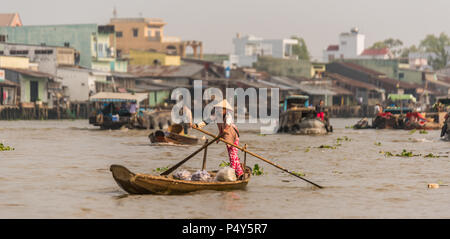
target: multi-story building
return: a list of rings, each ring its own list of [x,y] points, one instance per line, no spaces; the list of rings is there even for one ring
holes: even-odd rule
[[[259,56],[270,56],[275,58],[290,59],[297,59],[298,57],[292,54],[292,47],[297,44],[298,44],[298,40],[292,39],[265,39],[258,37],[249,35],[242,37],[238,33],[235,39],[233,39],[234,51],[230,56],[230,64],[242,67],[243,66],[251,67],[258,59]]]
[[[79,53],[73,48],[69,47],[33,45],[26,44],[6,43],[2,42],[4,43],[0,43],[0,55],[5,56],[14,56],[23,58],[29,60],[31,64],[35,63],[36,67],[35,71],[36,70],[47,73],[51,74],[56,75],[58,66],[72,66],[78,63],[76,60],[79,60]],[[12,68],[16,68],[18,67],[10,66]]]
[[[96,24],[76,24],[74,25],[43,25],[29,26],[7,27],[0,27],[0,42],[23,44],[28,44],[45,46],[47,45],[51,46],[70,47],[75,49],[80,53],[79,58],[79,64],[84,67],[107,71],[127,72],[127,61],[116,58],[115,49],[115,35],[114,26],[108,25],[104,26],[100,26]]]
[[[358,58],[363,52],[365,48],[365,35],[361,34],[357,28],[352,28],[350,32],[341,33],[339,36],[339,44],[335,45],[329,45],[323,52],[323,62],[330,62],[334,60],[343,59],[351,59]]]
[[[112,18],[109,24],[114,26],[116,31],[117,53],[120,57],[121,54],[128,54],[131,49],[136,50],[154,51],[155,52],[163,53],[185,57],[187,48],[192,47],[194,57],[202,58],[203,52],[203,45],[201,41],[183,41],[178,37],[165,36],[164,31],[164,27],[166,24],[162,19],[154,18]]]

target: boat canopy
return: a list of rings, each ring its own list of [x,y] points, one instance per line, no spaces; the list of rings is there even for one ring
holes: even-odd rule
[[[450,97],[441,97],[443,98],[439,98],[436,100],[442,104],[446,105],[450,105]]]
[[[291,95],[286,97],[288,99],[309,99],[309,96],[305,95]]]
[[[406,100],[413,100],[411,101],[416,102],[416,98],[413,95],[409,94],[389,94],[388,96],[388,100],[389,99],[393,101]]]
[[[90,101],[93,102],[136,102],[138,103],[148,98],[148,94],[146,93],[133,93],[135,94],[129,93],[125,93],[105,92],[100,92],[90,97]]]

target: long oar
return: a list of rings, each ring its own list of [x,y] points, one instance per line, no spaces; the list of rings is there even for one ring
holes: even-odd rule
[[[257,158],[262,160],[267,163],[283,171],[288,173],[305,181],[319,188],[323,188],[323,187],[302,177],[294,173],[293,173],[286,169],[252,152],[242,147],[235,145],[232,143],[228,142],[225,140],[221,138],[218,139],[223,142],[249,154]],[[207,131],[195,127],[194,129],[195,129],[203,133],[213,137],[217,137],[215,135]],[[214,139],[215,140],[218,138]]]
[[[222,134],[218,136],[212,136],[215,137],[212,141],[204,145],[193,153],[178,163],[174,166],[160,174],[162,176],[167,175],[171,173],[186,162],[194,156],[213,143],[220,139],[220,137],[224,134]]]

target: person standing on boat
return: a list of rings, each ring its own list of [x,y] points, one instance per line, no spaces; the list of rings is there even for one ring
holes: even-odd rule
[[[182,115],[184,115],[184,119],[182,124],[183,126],[185,136],[186,135],[188,134],[188,130],[191,126],[192,128],[192,112],[188,106],[184,104],[181,110]]]
[[[383,109],[380,103],[377,103],[375,107],[375,115],[379,115],[383,113]]]
[[[322,100],[320,100],[319,105],[316,105],[316,110],[317,118],[320,118],[323,122],[324,120],[324,111],[325,113],[324,101]]]
[[[220,115],[216,115],[214,119],[203,121],[197,124],[195,124],[191,127],[197,128],[201,128],[205,126],[214,121],[216,121],[219,130],[219,134],[224,133],[222,137],[225,141],[234,143],[237,147],[239,144],[239,132],[236,126],[233,121],[233,109],[226,99],[214,106],[216,108],[221,108],[222,110]],[[238,149],[234,147],[227,144],[226,145],[230,162],[230,167],[234,169],[237,176],[239,179],[244,173],[238,155]],[[218,117],[220,117],[224,120],[221,122],[217,121]]]

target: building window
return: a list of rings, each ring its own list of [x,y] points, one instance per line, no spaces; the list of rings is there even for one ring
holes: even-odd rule
[[[138,37],[138,29],[137,28],[133,28],[133,35],[134,37]]]
[[[6,35],[0,35],[0,42],[6,42]]]
[[[4,51],[0,51],[0,55],[4,55]]]
[[[28,55],[28,50],[10,50],[10,55]]]
[[[148,37],[152,37],[152,30],[148,30],[147,35],[148,33]]]
[[[53,54],[53,50],[51,49],[47,49],[49,50],[43,49],[44,50],[40,49],[42,50],[35,50],[34,53],[37,54]]]
[[[119,31],[117,32],[116,33],[116,37],[121,38],[123,35],[124,34],[120,31]]]

